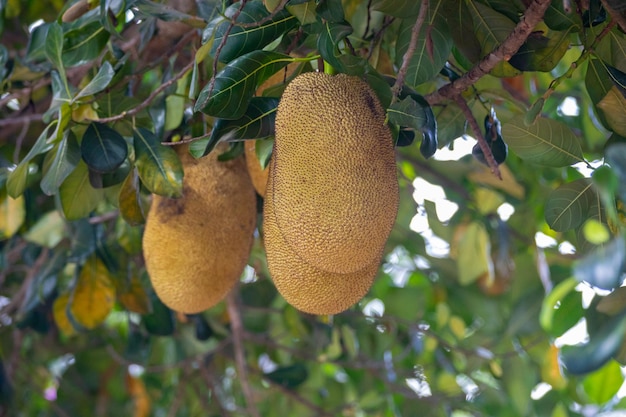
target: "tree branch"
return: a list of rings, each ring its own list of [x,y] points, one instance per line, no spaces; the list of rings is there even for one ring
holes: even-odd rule
[[[418,16],[412,29],[410,41],[407,50],[404,55],[401,66],[398,72],[397,78],[392,89],[393,98],[397,97],[402,89],[410,61],[414,55],[417,45],[419,34],[425,20],[429,5],[429,0],[422,0]]]
[[[150,105],[155,98],[162,92],[185,75],[189,71],[192,69],[195,64],[195,59],[193,59],[172,78],[161,85],[156,89],[141,103],[136,107],[117,115],[95,120],[91,120],[101,123],[106,123],[118,121],[126,117],[135,115]]]
[[[246,403],[248,414],[252,417],[260,417],[255,404],[254,395],[249,380],[249,376],[247,370],[247,366],[243,344],[244,332],[243,326],[236,299],[236,291],[231,291],[226,298],[226,303],[232,331],[235,361],[240,383]]]
[[[621,11],[614,7],[619,3],[606,0],[600,0],[605,9],[611,17],[613,21],[617,23],[624,32],[626,32],[626,16],[624,13],[624,5]]]
[[[541,20],[551,2],[550,0],[533,0],[521,18],[519,23],[504,41],[499,46],[486,56],[475,66],[466,73],[460,78],[442,87],[438,90],[425,96],[425,98],[431,106],[436,104],[440,104],[447,99],[452,99],[460,94],[466,89],[492,70],[501,61],[509,60],[518,50],[521,47],[535,27]]]
[[[467,120],[475,136],[482,151],[486,161],[493,174],[502,179],[498,164],[495,160],[492,152],[477,122],[465,100],[459,95],[454,97],[455,103],[459,106]]]

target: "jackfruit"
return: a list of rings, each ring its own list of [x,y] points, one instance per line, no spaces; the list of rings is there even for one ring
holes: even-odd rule
[[[261,197],[265,198],[269,172],[268,167],[262,168],[259,160],[256,154],[256,140],[246,140],[244,146],[244,150],[247,168],[254,187],[256,191]]]
[[[277,289],[288,303],[298,309],[307,313],[320,315],[340,313],[359,301],[368,291],[376,277],[382,252],[374,260],[362,270],[346,274],[332,273],[315,268],[298,256],[284,240],[278,228],[272,202],[272,182],[273,176],[269,175],[268,188],[264,208],[264,240],[268,265],[273,282]]]
[[[310,72],[299,75],[285,89],[277,110],[272,170],[269,175],[273,177],[272,207],[281,236],[296,255],[316,269],[341,274],[355,273],[379,261],[384,246],[395,221],[399,202],[399,196],[394,147],[390,130],[385,123],[385,112],[376,96],[367,83],[357,77],[341,74],[333,76],[327,74]]]
[[[156,294],[171,309],[188,314],[200,312],[209,308],[221,301],[237,282],[247,262],[252,245],[256,219],[256,196],[242,157],[221,163],[216,156],[225,150],[225,145],[221,144],[206,157],[196,160],[183,148],[179,153],[184,169],[183,196],[177,200],[155,195],[148,215],[143,237],[143,248],[146,267]]]

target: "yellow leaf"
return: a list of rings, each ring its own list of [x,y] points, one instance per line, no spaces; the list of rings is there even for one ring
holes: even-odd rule
[[[483,275],[487,274],[486,278],[490,283],[494,278],[494,266],[490,255],[491,249],[489,236],[483,224],[478,222],[470,222],[472,223],[459,225],[455,231],[450,252],[450,256],[457,261],[458,279],[462,285],[468,285],[479,279]]]
[[[115,290],[108,271],[100,259],[93,255],[86,262],[81,271],[75,288],[74,289],[70,305],[69,311],[76,323],[88,329],[93,329],[102,323],[106,318],[114,305],[115,299]]]
[[[543,381],[551,385],[556,390],[561,390],[567,386],[567,382],[560,368],[558,356],[558,348],[552,344],[546,353],[541,368],[541,374]]]
[[[124,287],[126,288],[118,288],[118,300],[127,310],[141,314],[148,314],[151,310],[151,305],[148,296],[139,279],[133,276],[128,283]]]
[[[458,317],[460,316],[452,315],[448,323],[449,328],[457,339],[460,340],[464,339],[466,332],[466,326],[462,318]]]
[[[24,196],[20,196],[15,199],[7,195],[0,205],[0,238],[10,238],[16,233],[23,223],[25,218]]]
[[[482,187],[478,187],[475,191],[473,196],[474,202],[479,212],[484,215],[490,214],[495,212],[505,201],[504,197],[499,193],[490,189]]]
[[[64,237],[66,230],[66,225],[59,211],[54,210],[47,213],[40,217],[36,224],[28,230],[24,237],[27,241],[50,248],[55,247]]]
[[[145,386],[141,378],[132,376],[127,374],[126,380],[129,393],[133,400],[133,417],[146,417],[150,415],[151,407],[151,401]]]
[[[58,328],[64,335],[69,336],[76,334],[76,330],[71,323],[67,314],[67,307],[69,299],[69,293],[65,293],[56,298],[53,305],[53,317],[55,321]]]
[[[610,128],[616,133],[622,136],[626,136],[626,98],[621,93],[616,86],[613,86],[602,100],[597,105],[602,111]]]

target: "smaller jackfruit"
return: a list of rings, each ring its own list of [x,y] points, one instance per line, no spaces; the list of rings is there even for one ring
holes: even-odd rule
[[[216,156],[225,150],[223,143],[206,157],[196,160],[184,150],[179,153],[184,167],[183,196],[177,200],[155,195],[148,215],[143,238],[143,249],[146,267],[156,294],[171,309],[185,313],[196,313],[208,309],[222,300],[238,280],[247,262],[251,248],[256,220],[256,199],[255,194],[242,157],[221,163]]]
[[[256,140],[246,140],[244,146],[244,150],[247,168],[254,187],[257,192],[261,197],[265,198],[269,171],[268,167],[262,168],[256,153]]]

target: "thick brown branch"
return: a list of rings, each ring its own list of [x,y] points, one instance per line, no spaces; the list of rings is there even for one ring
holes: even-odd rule
[[[475,66],[466,73],[460,78],[442,87],[438,90],[424,97],[431,106],[437,104],[441,103],[447,99],[452,99],[460,94],[466,89],[492,70],[498,63],[509,59],[516,53],[526,40],[535,27],[541,20],[551,2],[550,0],[534,0],[526,10],[520,21],[503,43],[486,56]]]

